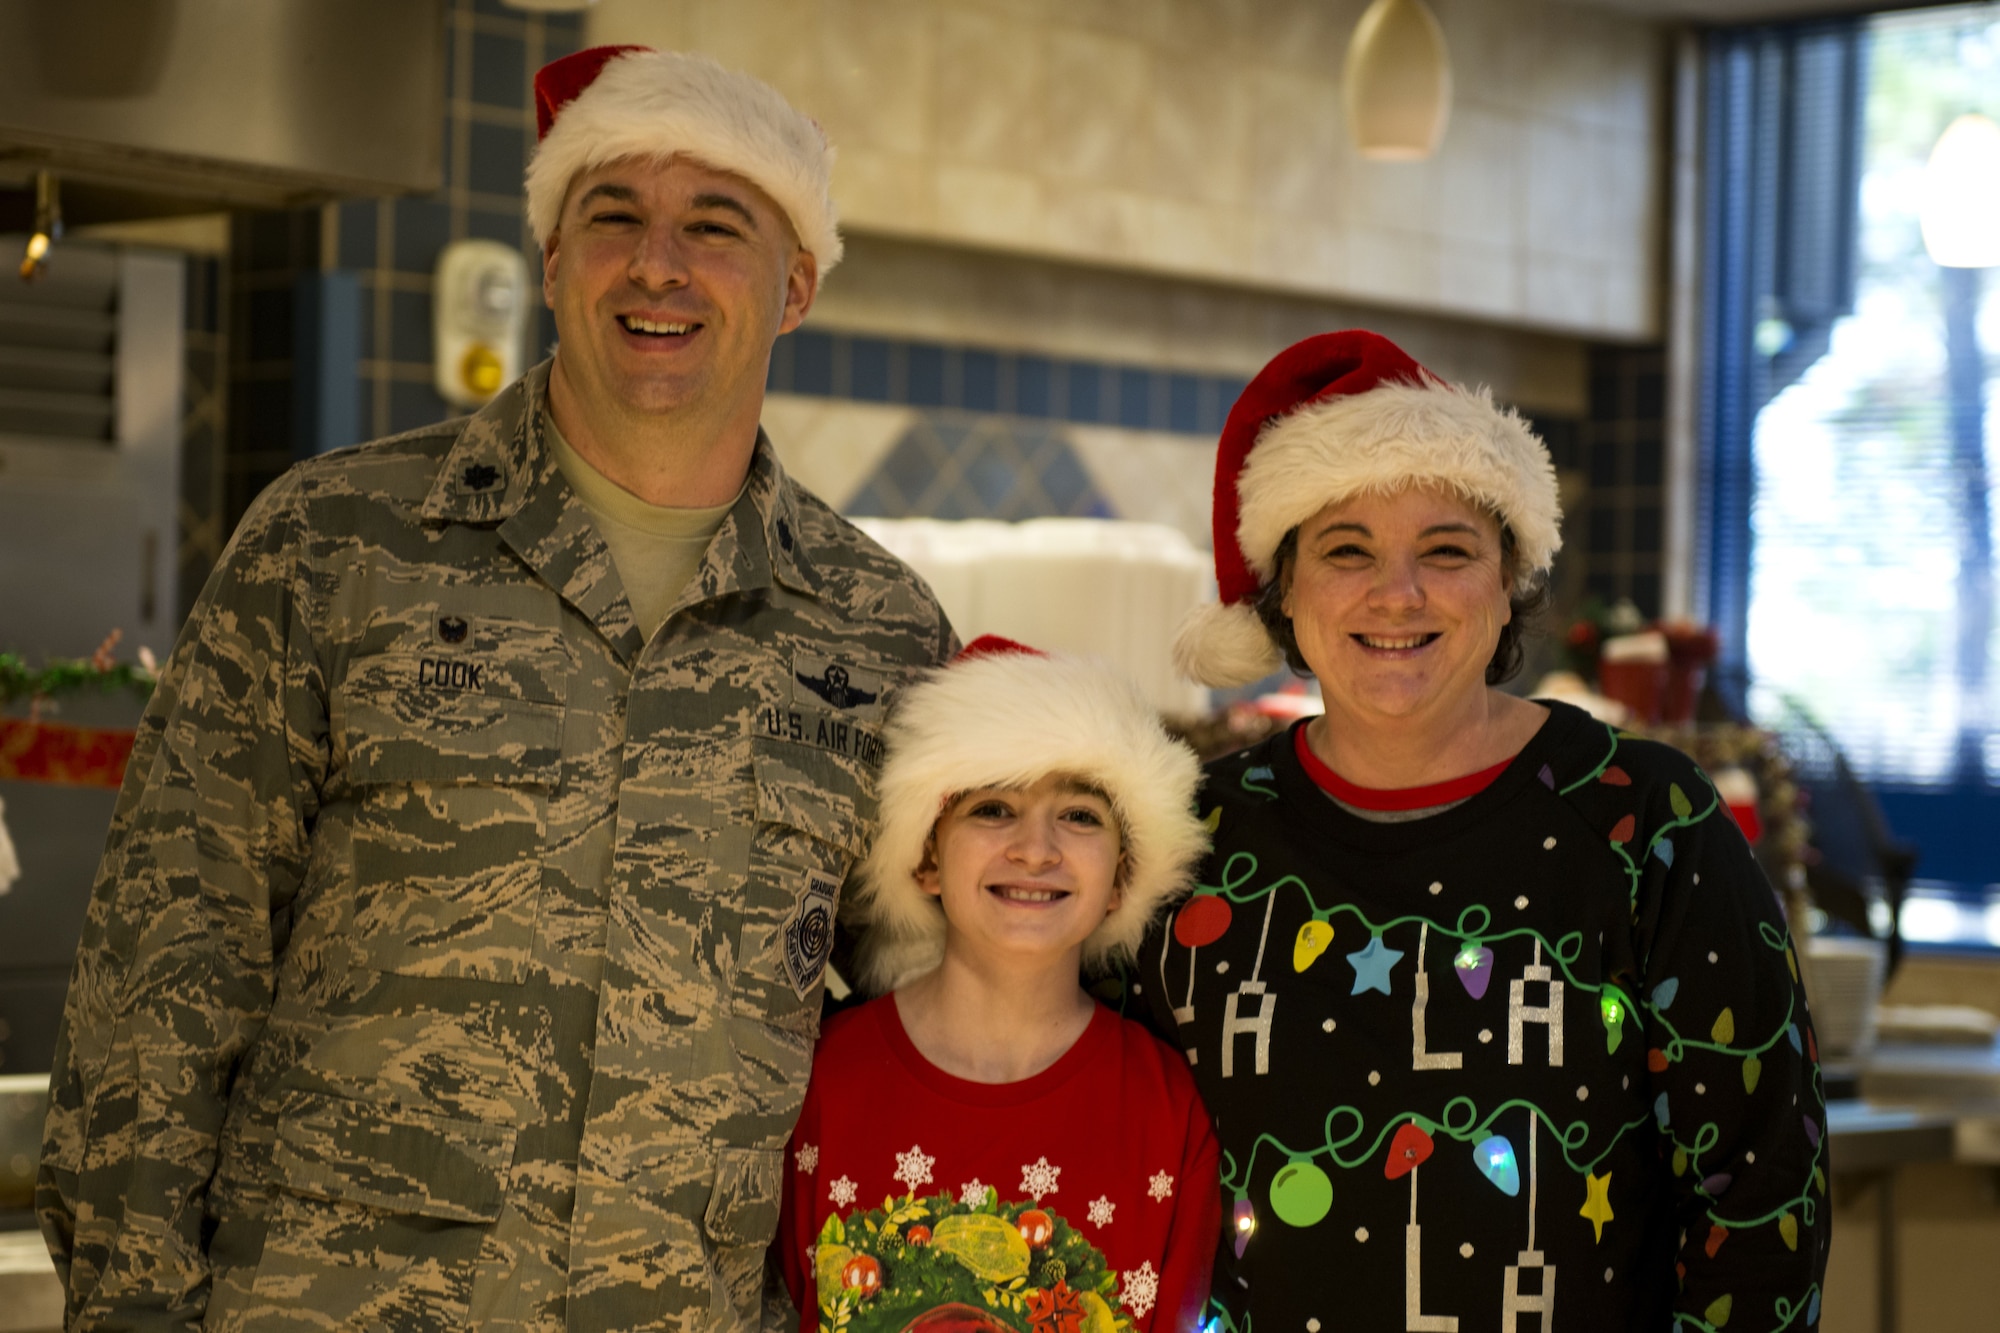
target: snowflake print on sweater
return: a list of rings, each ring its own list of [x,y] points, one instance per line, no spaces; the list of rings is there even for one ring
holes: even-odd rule
[[[1059,1192],[1057,1180],[1062,1170],[1061,1166],[1052,1166],[1044,1155],[1035,1163],[1022,1166],[1021,1191],[1039,1202],[1048,1194]]]
[[[838,1207],[847,1207],[853,1204],[857,1196],[857,1184],[846,1176],[842,1176],[831,1183],[828,1191],[830,1200]]]
[[[803,1144],[796,1150],[795,1157],[799,1171],[805,1174],[812,1174],[816,1169],[818,1158],[818,1150],[815,1145]]]
[[[1159,1288],[1159,1276],[1154,1270],[1150,1262],[1145,1262],[1136,1270],[1126,1271],[1123,1275],[1124,1284],[1120,1294],[1120,1302],[1138,1318],[1144,1318],[1152,1309],[1157,1299]]]
[[[934,1156],[926,1156],[918,1145],[913,1145],[908,1153],[896,1153],[897,1169],[892,1178],[908,1187],[910,1193],[915,1193],[918,1187],[932,1182],[931,1169],[936,1160]]]
[[[1168,1172],[1161,1170],[1150,1178],[1147,1193],[1154,1201],[1163,1201],[1172,1196],[1174,1189],[1174,1179]]]
[[[1095,1226],[1102,1227],[1110,1225],[1113,1219],[1115,1205],[1105,1196],[1101,1195],[1088,1205],[1087,1218]]]

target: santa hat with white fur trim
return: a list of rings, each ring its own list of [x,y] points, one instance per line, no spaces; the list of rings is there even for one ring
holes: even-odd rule
[[[1091,969],[1135,949],[1156,912],[1184,886],[1208,839],[1192,808],[1201,770],[1194,752],[1167,736],[1154,709],[1128,680],[1096,664],[1076,657],[1043,654],[995,636],[984,636],[904,693],[890,716],[880,782],[881,825],[846,911],[860,929],[859,964],[863,989],[878,995],[938,966],[945,951],[945,920],[941,905],[915,879],[933,829],[953,796],[980,787],[1025,787],[1053,773],[1069,774],[1106,794],[1119,824],[1125,872],[1118,904],[1084,944],[1083,961]]]
[[[538,245],[555,231],[570,182],[580,173],[624,157],[665,158],[684,154],[714,169],[739,175],[762,189],[788,217],[802,248],[814,256],[820,280],[840,261],[843,251],[829,185],[834,152],[818,125],[767,84],[696,54],[656,51],[640,46],[601,46],[580,51],[542,66],[534,80],[540,142],[526,175],[528,215]]]
[[[1495,405],[1488,390],[1454,386],[1433,375],[1386,338],[1368,331],[1352,330],[1309,337],[1280,353],[1247,386],[1230,413],[1220,439],[1213,495],[1213,533],[1220,603],[1201,606],[1184,621],[1173,648],[1178,667],[1192,680],[1218,688],[1250,684],[1283,666],[1283,654],[1254,610],[1258,597],[1275,574],[1275,556],[1287,533],[1329,504],[1362,493],[1390,493],[1418,483],[1446,487],[1494,512],[1514,537],[1520,565],[1514,591],[1525,594],[1546,574],[1561,543],[1557,479],[1547,448],[1516,412]]]

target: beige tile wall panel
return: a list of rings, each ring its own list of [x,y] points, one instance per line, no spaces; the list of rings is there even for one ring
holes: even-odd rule
[[[1617,340],[1659,336],[1667,35],[1643,19],[1538,0],[1432,0],[1454,57],[1455,108],[1440,154],[1420,165],[1362,162],[1348,142],[1341,105],[1341,66],[1363,0],[661,0],[602,0],[585,18],[588,39],[701,50],[769,80],[822,121],[839,149],[834,191],[849,235],[893,237]]]

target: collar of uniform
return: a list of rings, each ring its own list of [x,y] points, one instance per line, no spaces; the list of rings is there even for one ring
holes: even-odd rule
[[[753,453],[746,486],[712,545],[703,567],[698,572],[689,593],[702,597],[778,584],[806,595],[819,596],[821,580],[804,548],[800,532],[798,491],[784,470],[767,435],[760,429]]]
[[[494,523],[515,516],[535,491],[560,473],[540,427],[551,361],[544,360],[503,391],[466,423],[425,499],[424,518],[441,522]],[[767,436],[760,428],[744,491],[711,546],[710,559],[696,577],[702,595],[767,586],[773,583],[816,597],[822,584],[801,542],[797,493]],[[722,538],[734,535],[725,554]]]
[[[551,361],[544,360],[506,388],[468,421],[445,459],[421,510],[425,519],[440,522],[497,523],[518,512],[534,489],[555,466],[541,437],[540,422]]]

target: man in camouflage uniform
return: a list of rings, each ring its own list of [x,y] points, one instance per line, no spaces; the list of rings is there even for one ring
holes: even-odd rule
[[[898,683],[956,650],[952,631],[921,581],[786,478],[757,422],[772,339],[800,321],[838,251],[819,132],[767,88],[692,57],[598,50],[557,62],[538,77],[546,128],[528,190],[562,347],[478,414],[295,467],[248,513],[175,651],[141,731],[92,900],[59,1041],[37,1202],[77,1329],[735,1329],[757,1321],[784,1146],[807,1080],[835,893],[876,827],[877,724]],[[608,505],[714,513],[687,578],[641,598],[652,567],[619,569],[620,551],[649,550],[584,492]]]

